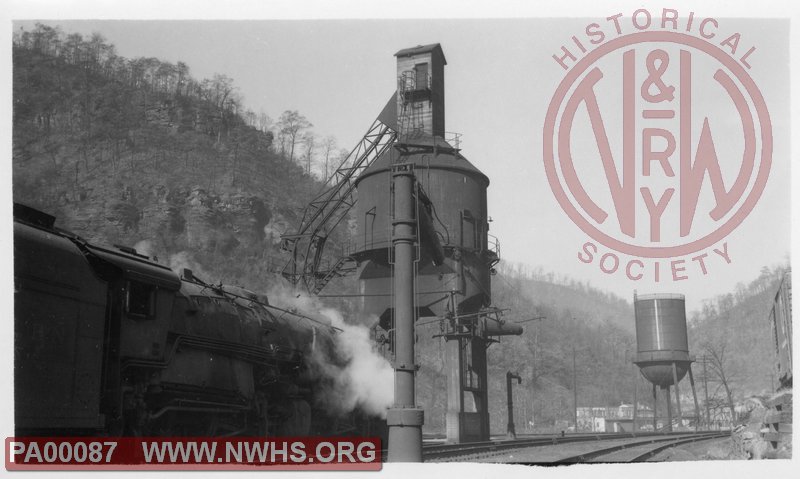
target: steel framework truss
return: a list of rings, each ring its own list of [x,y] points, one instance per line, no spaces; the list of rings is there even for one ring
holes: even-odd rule
[[[396,97],[392,96],[389,103],[356,146],[327,181],[321,191],[309,204],[305,209],[301,223],[296,233],[282,235],[281,249],[291,253],[291,257],[282,271],[282,276],[294,284],[302,281],[308,291],[314,294],[319,293],[330,280],[347,272],[346,264],[352,263],[352,259],[347,256],[340,257],[337,262],[327,269],[321,268],[323,250],[330,233],[345,217],[355,203],[355,184],[358,177],[393,144],[397,136],[396,127],[392,128],[394,116],[393,107],[396,102]]]

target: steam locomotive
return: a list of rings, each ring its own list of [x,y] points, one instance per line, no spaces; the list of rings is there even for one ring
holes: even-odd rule
[[[54,226],[55,217],[17,203],[14,207],[15,295],[14,382],[16,435],[326,435],[349,432],[352,422],[327,412],[319,400],[324,379],[315,374],[310,362],[313,355],[335,361],[333,340],[338,330],[323,321],[288,311],[278,312],[265,296],[238,287],[207,284],[185,269],[181,275],[127,247],[102,248]]]

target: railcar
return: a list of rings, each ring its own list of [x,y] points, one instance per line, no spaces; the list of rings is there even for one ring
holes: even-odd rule
[[[789,270],[784,276],[777,290],[769,316],[769,320],[773,335],[773,344],[775,352],[775,371],[782,389],[792,388],[792,314],[791,291],[791,274]]]

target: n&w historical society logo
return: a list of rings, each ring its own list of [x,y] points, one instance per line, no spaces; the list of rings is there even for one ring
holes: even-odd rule
[[[619,14],[586,26],[582,33],[571,37],[553,57],[555,66],[566,72],[548,108],[544,127],[543,148],[545,171],[554,194],[567,215],[590,237],[576,254],[581,262],[597,265],[605,274],[625,274],[630,280],[681,281],[692,275],[706,275],[713,268],[733,261],[726,237],[744,221],[759,199],[769,176],[772,152],[771,122],[764,100],[749,73],[758,51],[740,32],[723,33],[723,23],[713,18],[680,17],[676,10],[664,9],[657,15],[641,8],[628,17]]]

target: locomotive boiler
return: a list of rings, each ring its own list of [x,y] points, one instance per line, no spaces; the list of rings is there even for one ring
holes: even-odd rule
[[[315,374],[310,361],[315,354],[334,362],[333,342],[336,329],[323,321],[286,311],[278,314],[266,296],[237,287],[207,284],[185,269],[181,275],[130,248],[97,246],[54,226],[55,217],[16,203],[14,209],[15,292],[14,387],[16,435],[81,435],[324,435],[337,432],[342,420],[325,412],[319,401],[324,379]]]

